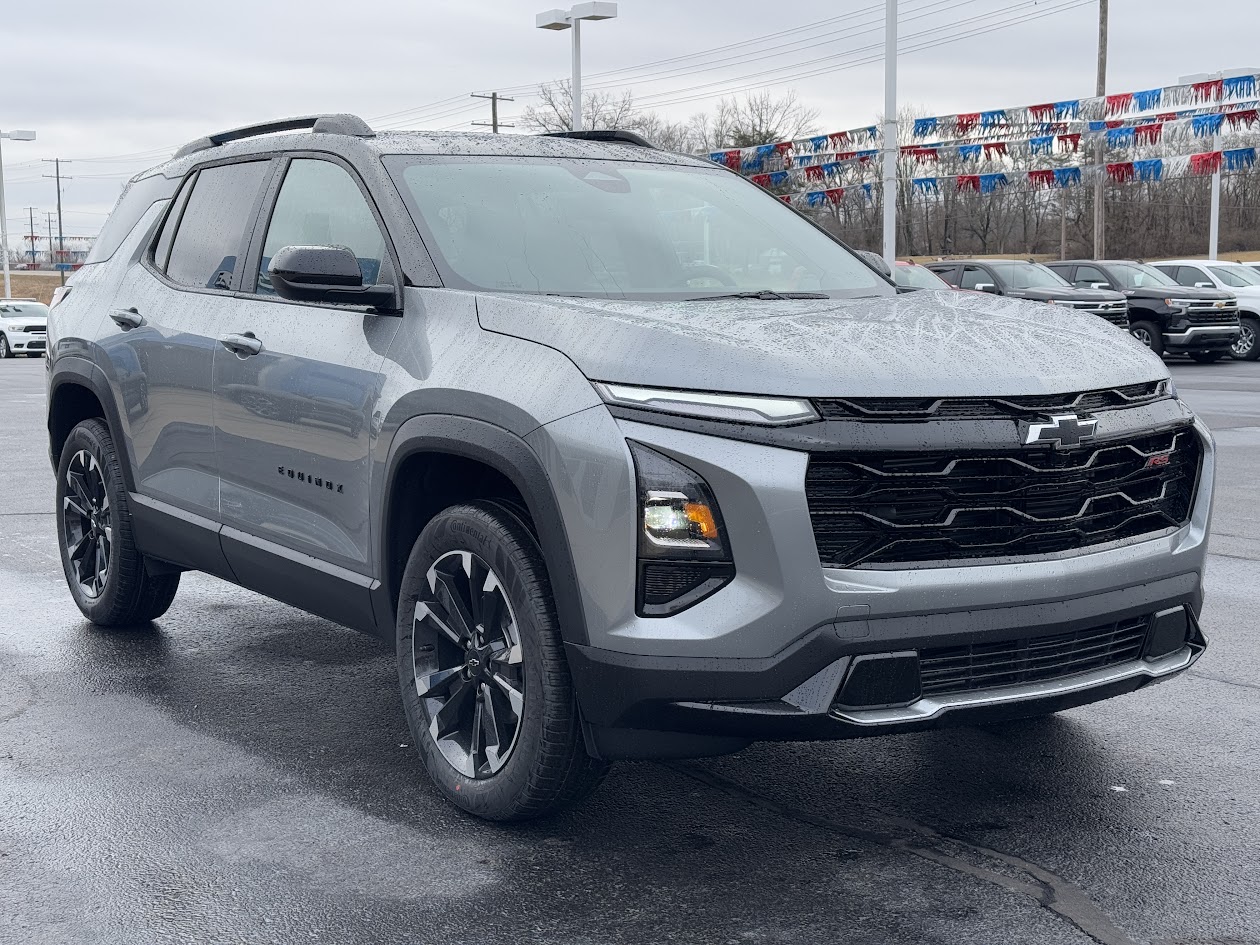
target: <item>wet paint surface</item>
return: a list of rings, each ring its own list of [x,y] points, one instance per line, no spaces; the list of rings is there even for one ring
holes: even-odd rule
[[[441,803],[415,756],[399,705],[392,656],[384,645],[210,578],[188,574],[171,611],[152,628],[114,634],[88,627],[69,600],[57,558],[43,416],[43,362],[0,364],[3,472],[0,508],[0,942],[81,943],[233,942],[898,943],[1260,942],[1259,801],[1260,648],[1255,641],[1255,588],[1260,581],[1260,364],[1174,366],[1178,386],[1218,436],[1220,472],[1204,626],[1212,647],[1194,669],[1168,684],[1039,722],[831,744],[762,745],[725,759],[663,764],[622,764],[584,807],[549,821],[508,829],[471,820]]]

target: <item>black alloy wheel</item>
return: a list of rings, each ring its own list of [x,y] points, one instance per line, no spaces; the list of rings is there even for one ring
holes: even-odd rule
[[[174,600],[180,581],[179,569],[147,558],[137,547],[121,465],[107,424],[99,418],[84,420],[72,430],[60,450],[56,493],[57,509],[56,524],[64,574],[71,594],[82,613],[93,623],[104,627],[135,626],[163,615]]]
[[[101,468],[93,455],[84,448],[73,453],[65,473],[65,494],[61,503],[63,555],[83,595],[90,599],[99,598],[109,578],[113,549],[112,509]]]
[[[418,755],[434,785],[449,802],[477,816],[496,821],[521,821],[553,813],[588,796],[602,781],[609,764],[589,756],[546,564],[526,514],[504,501],[482,500],[451,506],[433,516],[416,539],[404,569],[398,598],[396,658],[404,710]]]
[[[498,576],[481,557],[468,550],[448,551],[429,568],[427,576],[428,593],[418,600],[414,609],[412,646],[417,694],[423,701],[429,722],[428,733],[451,767],[467,778],[480,779],[495,775],[509,759],[518,739],[526,696],[521,647],[514,614]]]

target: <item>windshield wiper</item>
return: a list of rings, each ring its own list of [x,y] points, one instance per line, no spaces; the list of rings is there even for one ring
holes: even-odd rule
[[[731,300],[736,299],[769,300],[815,299],[826,299],[831,297],[824,293],[808,292],[778,292],[767,289],[725,294],[711,295],[686,299],[685,301]]]

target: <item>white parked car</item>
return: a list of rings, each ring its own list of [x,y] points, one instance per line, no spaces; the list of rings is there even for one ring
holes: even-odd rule
[[[1151,264],[1183,286],[1223,289],[1232,293],[1238,298],[1241,332],[1231,351],[1236,359],[1255,360],[1260,354],[1260,270],[1246,264],[1235,262],[1196,260],[1160,260]]]
[[[47,346],[46,328],[49,309],[47,305],[31,299],[0,299],[0,360],[18,355],[43,356]]]

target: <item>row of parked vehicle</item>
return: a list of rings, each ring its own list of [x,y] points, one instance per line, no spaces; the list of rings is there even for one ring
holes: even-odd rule
[[[1129,260],[1068,260],[1043,264],[1013,259],[974,259],[916,264],[899,262],[895,275],[898,286],[914,289],[953,289],[984,292],[1086,310],[1126,329],[1158,355],[1184,354],[1199,362],[1213,362],[1228,355],[1245,361],[1260,358],[1260,263],[1249,263],[1193,260],[1167,260],[1147,264]]]

